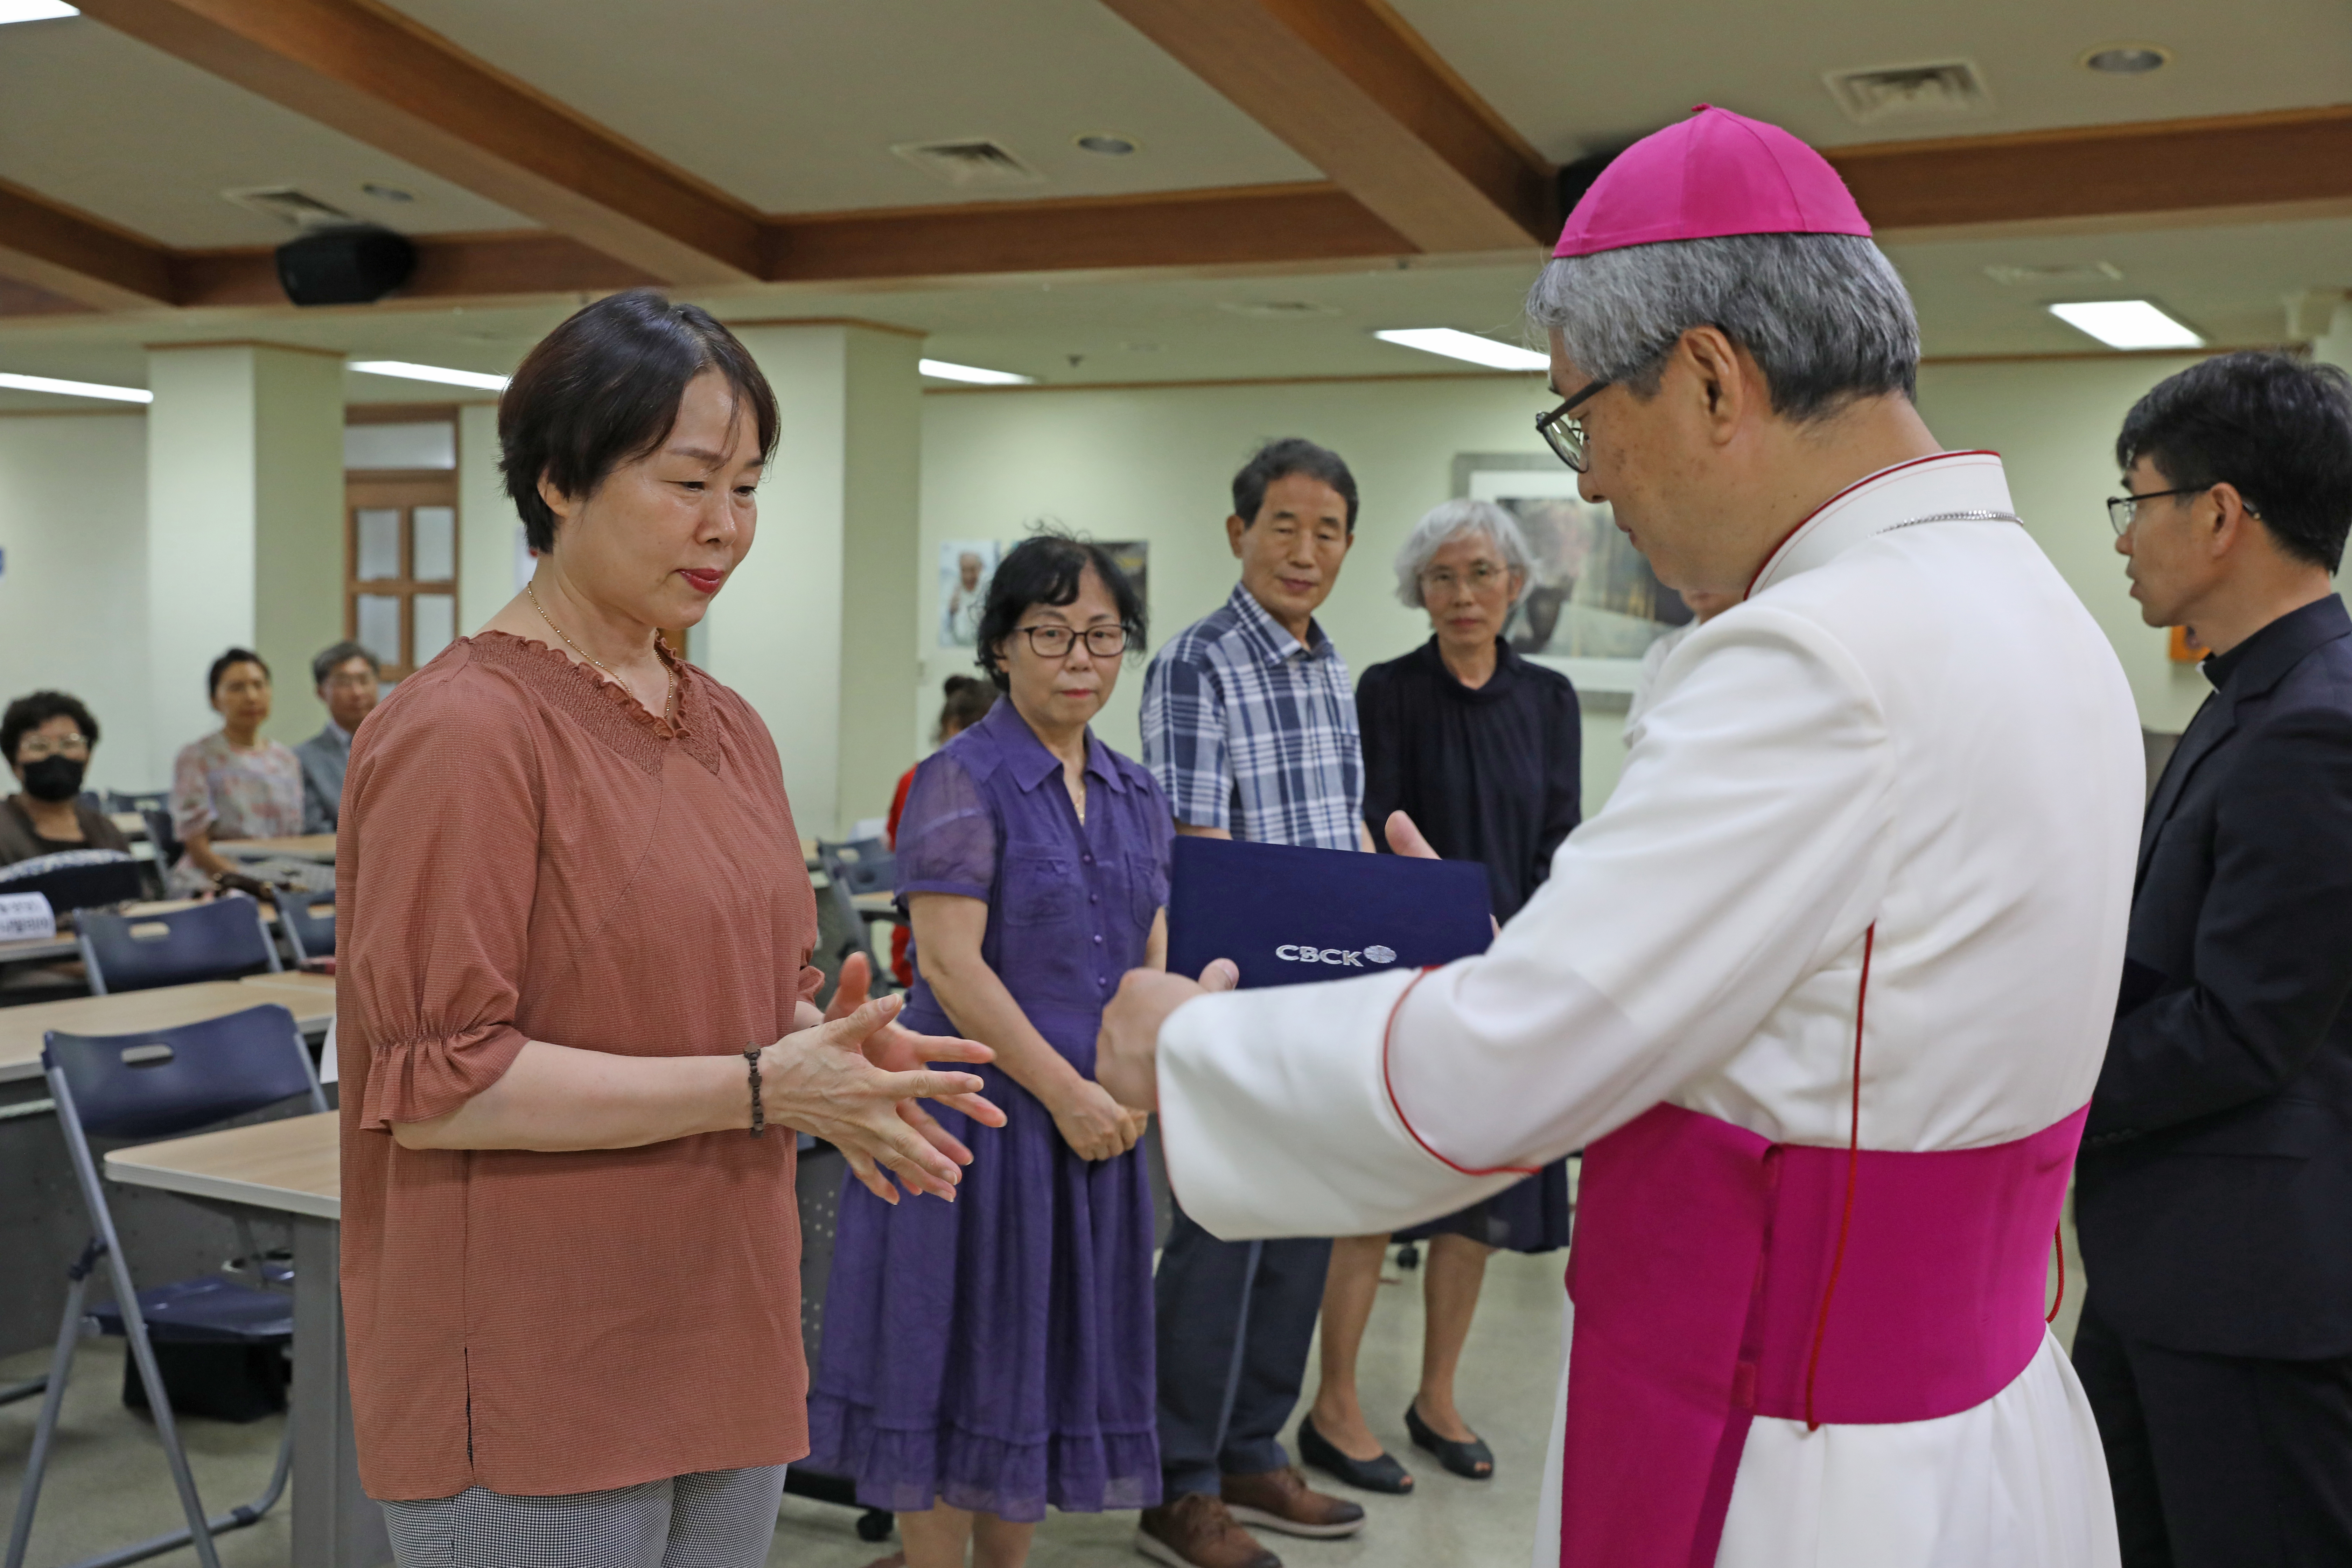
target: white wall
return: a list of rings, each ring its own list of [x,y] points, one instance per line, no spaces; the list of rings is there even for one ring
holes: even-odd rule
[[[1363,498],[1356,545],[1320,619],[1354,670],[1399,654],[1427,637],[1426,616],[1394,601],[1390,562],[1410,526],[1449,493],[1457,453],[1542,451],[1531,421],[1553,401],[1532,376],[1183,388],[929,393],[924,401],[922,552],[914,566],[923,670],[909,758],[926,749],[942,678],[971,668],[969,652],[937,647],[940,547],[952,540],[1017,540],[1031,523],[1045,519],[1105,540],[1149,539],[1152,647],[1220,602],[1236,579],[1223,530],[1230,476],[1262,438],[1299,434],[1334,448],[1352,466]],[[1948,447],[1988,447],[2004,454],[2021,516],[2114,641],[2149,727],[2179,731],[2208,688],[2194,667],[2168,663],[2166,633],[2139,625],[2101,503],[2116,487],[2113,437],[2133,400],[2191,358],[2118,355],[2095,359],[1930,365],[1922,370],[1920,408]],[[1587,703],[1584,784],[1588,814],[1603,803],[1622,763],[1622,710]],[[1141,669],[1129,664],[1097,731],[1111,746],[1136,753]]]
[[[165,782],[170,758],[150,753],[148,716],[145,418],[132,413],[0,416],[0,701],[45,687],[68,690],[89,706],[103,732],[90,774],[91,787],[129,790],[158,787]],[[14,783],[0,773],[0,789],[13,790]]]

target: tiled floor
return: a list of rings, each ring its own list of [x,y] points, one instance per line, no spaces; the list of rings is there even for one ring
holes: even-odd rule
[[[1360,1376],[1376,1429],[1418,1477],[1417,1493],[1402,1499],[1360,1496],[1371,1518],[1359,1538],[1332,1543],[1267,1538],[1292,1568],[1518,1567],[1526,1562],[1557,1373],[1562,1255],[1530,1258],[1503,1254],[1495,1258],[1461,1376],[1461,1405],[1497,1455],[1497,1478],[1487,1484],[1458,1480],[1408,1446],[1400,1417],[1417,1379],[1421,1323],[1418,1274],[1383,1289],[1364,1348]],[[60,1442],[39,1509],[31,1563],[44,1568],[174,1527],[179,1514],[151,1425],[120,1405],[120,1342],[87,1342],[68,1394]],[[215,1511],[249,1497],[266,1481],[281,1428],[276,1419],[244,1426],[189,1419],[182,1424],[205,1506]],[[851,1511],[788,1497],[770,1563],[794,1568],[859,1568],[895,1549],[857,1541]],[[1131,1549],[1134,1515],[1051,1515],[1039,1532],[1034,1568],[1142,1563]],[[283,1501],[259,1525],[220,1539],[222,1568],[284,1568],[289,1558],[289,1511]],[[14,1509],[38,1405],[31,1400],[0,1407],[0,1529]],[[44,1354],[0,1360],[0,1384],[37,1373]],[[195,1558],[186,1549],[152,1561],[166,1568],[183,1568]]]

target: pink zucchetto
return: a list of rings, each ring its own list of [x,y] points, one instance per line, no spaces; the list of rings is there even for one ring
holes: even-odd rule
[[[1575,205],[1553,254],[1564,258],[1654,243],[1752,234],[1810,233],[1869,237],[1872,231],[1838,174],[1817,151],[1780,128],[1707,105],[1699,105],[1689,119],[1639,141],[1615,158]]]

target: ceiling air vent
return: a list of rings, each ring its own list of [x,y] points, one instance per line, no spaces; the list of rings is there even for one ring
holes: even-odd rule
[[[229,202],[305,232],[350,226],[360,221],[349,214],[291,186],[269,186],[224,190],[219,194]]]
[[[1221,302],[1221,309],[1245,317],[1263,320],[1290,320],[1340,314],[1339,308],[1317,302],[1300,300],[1268,300]]]
[[[1983,273],[1999,283],[2013,286],[2029,284],[2038,286],[2088,284],[2122,280],[2124,274],[2120,268],[2105,260],[2041,265],[1994,264],[1984,267]]]
[[[984,139],[894,145],[889,151],[954,187],[970,189],[1010,187],[1042,184],[1045,177],[1001,144]]]
[[[1864,125],[1964,117],[1981,112],[1992,105],[1990,91],[1974,64],[1965,59],[1832,72],[1822,78],[1829,90],[1849,120]]]

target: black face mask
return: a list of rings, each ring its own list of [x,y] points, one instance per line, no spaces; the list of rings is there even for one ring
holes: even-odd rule
[[[60,755],[53,755],[27,763],[20,770],[26,791],[36,799],[57,804],[72,799],[79,793],[86,769],[85,762]]]

